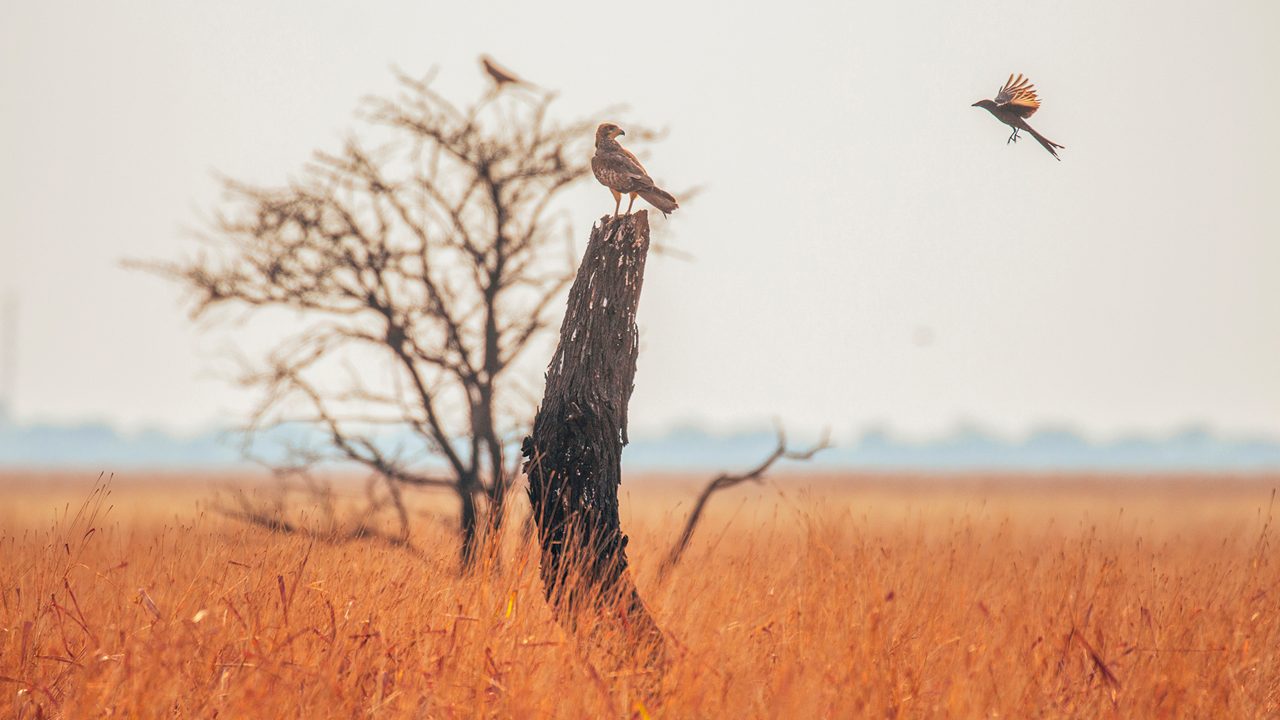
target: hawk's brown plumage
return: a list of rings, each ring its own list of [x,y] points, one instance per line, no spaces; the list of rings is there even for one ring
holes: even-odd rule
[[[615,216],[619,213],[621,194],[629,194],[630,198],[627,213],[631,212],[632,204],[637,194],[666,215],[679,207],[677,201],[670,193],[657,187],[635,155],[623,148],[615,138],[626,133],[614,123],[602,123],[596,131],[596,150],[591,163],[594,174],[598,181],[610,189],[615,197]]]
[[[1012,127],[1013,131],[1007,142],[1017,142],[1019,130],[1026,130],[1055,158],[1060,160],[1056,150],[1065,147],[1045,138],[1027,124],[1025,120],[1035,113],[1041,105],[1033,84],[1019,73],[1016,77],[1011,74],[1008,80],[1000,90],[994,100],[986,99],[976,102],[972,106],[984,108],[1003,123]]]

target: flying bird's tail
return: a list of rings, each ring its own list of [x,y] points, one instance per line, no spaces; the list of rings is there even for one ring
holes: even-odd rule
[[[1056,149],[1065,149],[1065,147],[1048,139],[1033,129],[1027,124],[1025,128],[1047,151],[1060,161],[1061,159],[1057,154]]]
[[[655,186],[643,190],[639,191],[639,195],[650,204],[661,211],[665,215],[673,211],[679,207],[675,197],[669,193]]]

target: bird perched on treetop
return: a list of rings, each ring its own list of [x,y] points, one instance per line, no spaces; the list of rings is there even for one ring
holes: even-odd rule
[[[630,194],[627,215],[630,211],[637,194],[666,215],[679,207],[677,201],[670,193],[657,187],[635,155],[621,146],[615,138],[626,133],[614,123],[603,123],[597,127],[595,142],[596,150],[591,162],[593,173],[600,183],[610,189],[615,199],[615,217],[619,213],[621,194]]]
[[[483,69],[493,80],[497,88],[501,88],[507,84],[520,85],[524,85],[528,84],[527,82],[512,72],[498,65],[488,55],[481,55],[480,59]]]
[[[1003,123],[1014,128],[1006,143],[1017,141],[1019,131],[1024,130],[1031,134],[1049,153],[1059,160],[1056,150],[1065,147],[1049,140],[1028,125],[1024,120],[1035,113],[1040,105],[1034,86],[1019,73],[1016,78],[1011,74],[1008,81],[999,91],[994,100],[986,99],[973,103],[972,107],[980,107],[985,109]]]

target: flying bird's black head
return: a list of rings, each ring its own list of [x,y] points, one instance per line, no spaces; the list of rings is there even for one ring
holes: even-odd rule
[[[616,139],[618,136],[626,134],[623,130],[615,124],[606,122],[598,126],[596,134],[596,141],[597,145],[604,142]]]
[[[971,107],[978,107],[986,109],[990,111],[994,110],[997,106],[993,100],[988,99],[984,99],[972,104]]]

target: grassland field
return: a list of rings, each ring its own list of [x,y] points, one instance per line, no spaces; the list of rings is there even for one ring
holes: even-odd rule
[[[673,658],[656,694],[642,694],[635,679],[591,667],[545,605],[533,547],[514,518],[495,565],[464,575],[458,573],[453,503],[447,495],[422,494],[413,501],[413,553],[378,541],[334,542],[254,528],[217,512],[231,486],[265,494],[270,486],[254,477],[191,473],[98,475],[10,472],[0,477],[0,718],[982,718],[1280,718],[1280,566],[1275,553],[1275,476],[782,475],[716,495],[684,561],[664,578],[657,571],[703,478],[697,475],[633,476],[624,481],[622,519],[638,586],[668,636]]]

